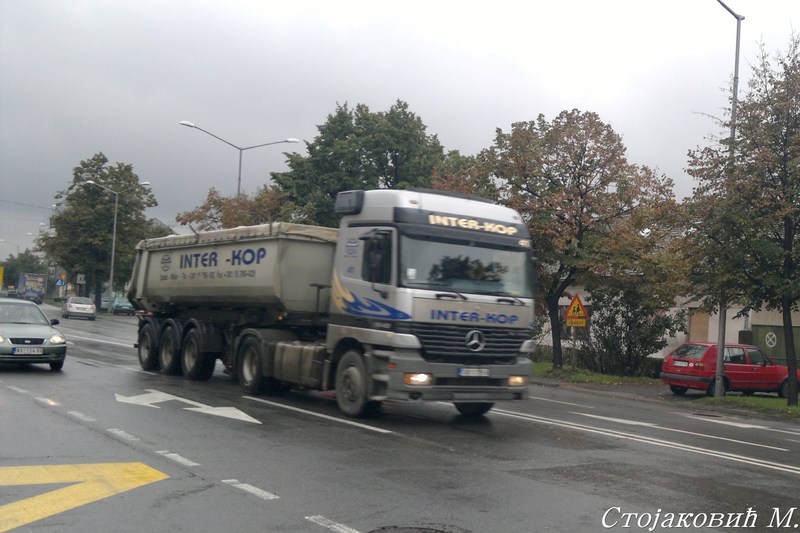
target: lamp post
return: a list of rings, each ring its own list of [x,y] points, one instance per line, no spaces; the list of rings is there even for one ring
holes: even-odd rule
[[[201,131],[225,143],[239,151],[238,171],[237,192],[237,197],[240,196],[241,186],[242,153],[246,150],[282,143],[299,143],[300,140],[293,138],[288,138],[283,140],[270,142],[246,147],[240,147],[204,129],[189,121],[179,121],[179,124],[188,127]]]
[[[118,203],[119,195],[129,191],[140,186],[147,186],[151,184],[146,181],[134,186],[119,191],[115,191],[108,187],[91,180],[89,180],[84,183],[97,186],[115,195],[114,214],[112,237],[112,243],[110,267],[109,288],[109,303],[108,312],[112,314],[113,310],[111,299],[113,295],[113,285],[115,256],[115,248],[117,228],[118,208]]]
[[[721,0],[717,0],[719,4],[735,18],[737,24],[736,37],[734,74],[732,91],[730,137],[728,170],[731,178],[733,175],[735,156],[735,146],[736,118],[738,91],[741,22],[745,17],[736,13]],[[723,365],[723,360],[726,333],[727,307],[727,300],[723,297],[720,302],[719,327],[717,349],[717,354],[714,396],[719,397],[724,396]]]

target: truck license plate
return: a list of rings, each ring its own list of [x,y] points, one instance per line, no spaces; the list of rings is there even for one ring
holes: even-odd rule
[[[488,368],[475,368],[463,367],[458,369],[458,375],[462,377],[488,377],[490,374]]]
[[[13,354],[22,355],[40,355],[43,353],[43,349],[40,347],[17,347],[13,349]]]

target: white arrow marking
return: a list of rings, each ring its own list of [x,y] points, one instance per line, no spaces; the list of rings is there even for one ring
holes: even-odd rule
[[[183,408],[187,410],[254,423],[261,424],[261,422],[233,407],[214,407],[159,391],[152,389],[145,389],[149,392],[140,395],[127,397],[119,394],[115,394],[116,400],[123,403],[127,403],[155,408],[160,408],[154,404],[167,401],[179,401],[195,407]]]

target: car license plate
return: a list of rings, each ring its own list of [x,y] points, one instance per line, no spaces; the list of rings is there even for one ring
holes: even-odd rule
[[[687,361],[677,360],[673,362],[673,365],[677,367],[686,367],[688,366],[688,362]]]
[[[13,354],[20,355],[39,355],[43,354],[43,349],[40,347],[17,347],[13,349]]]
[[[489,377],[490,373],[488,368],[472,368],[467,367],[463,368],[459,368],[458,375],[462,377]]]

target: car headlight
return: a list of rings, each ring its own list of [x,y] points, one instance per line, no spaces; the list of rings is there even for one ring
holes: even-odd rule
[[[51,344],[58,345],[67,343],[66,342],[66,340],[64,336],[60,334],[55,334],[50,337],[49,342]]]
[[[4,338],[1,334],[0,336],[0,343],[4,342],[5,339]]]

